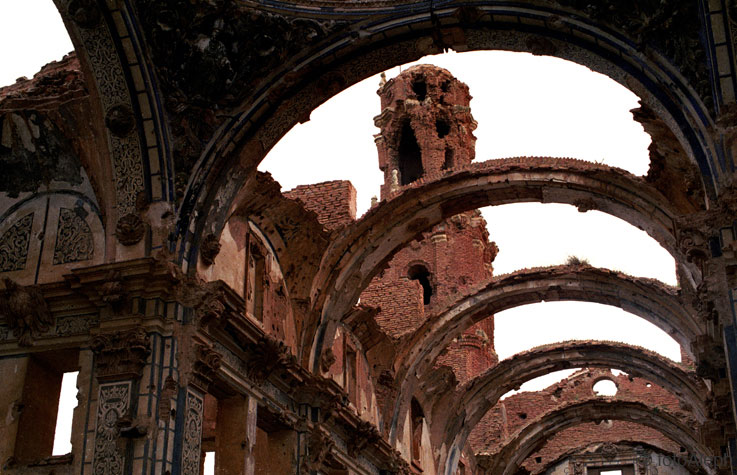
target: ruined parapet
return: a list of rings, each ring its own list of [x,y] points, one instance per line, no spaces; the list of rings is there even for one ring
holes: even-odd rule
[[[467,85],[453,77],[447,70],[431,65],[418,65],[410,68],[381,86],[377,93],[381,98],[381,114],[374,118],[375,125],[380,128],[380,133],[375,136],[379,157],[379,165],[385,177],[381,192],[382,200],[401,188],[427,175],[433,175],[471,162],[475,156],[475,139],[473,132],[477,125],[471,114],[469,105],[471,97]]]

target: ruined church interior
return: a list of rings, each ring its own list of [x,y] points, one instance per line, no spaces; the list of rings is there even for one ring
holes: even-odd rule
[[[732,0],[589,1],[579,0],[429,0],[52,0],[74,50],[0,90],[0,409],[0,474],[7,475],[314,475],[727,475],[737,468],[736,400],[737,368],[737,96],[737,4]],[[505,137],[490,137],[484,120],[515,121],[479,99],[460,71],[433,64],[431,58],[493,51],[568,63],[609,82],[635,99],[625,119],[647,138],[643,170],[637,173],[595,158],[550,154],[489,156],[482,145]],[[305,182],[301,165],[317,166],[327,139],[312,136],[286,159],[284,180],[266,156],[318,115],[314,111],[368,80],[372,92],[371,107],[345,106],[373,123],[368,154],[349,149],[342,161],[360,161],[379,178],[369,205],[348,177]],[[616,256],[636,252],[619,232],[609,231],[612,266],[574,254],[557,263],[523,261],[501,237],[506,231],[528,255],[558,233],[572,241],[585,230],[564,225],[540,226],[524,249],[522,205],[540,205],[542,216],[566,208],[594,229],[599,215],[615,221],[657,248],[635,258],[648,268],[663,254],[673,279],[630,271]],[[640,326],[631,339],[580,337],[557,303],[588,304],[586,319],[615,328],[636,320],[669,341],[666,354]],[[543,308],[547,330],[516,315]],[[529,127],[524,141],[535,142],[546,132]],[[528,342],[534,332],[551,334],[543,345]],[[509,222],[497,221],[496,209],[512,209]],[[612,143],[630,140],[607,128]],[[487,73],[502,77],[513,73],[500,67]],[[573,141],[594,140],[581,130]]]

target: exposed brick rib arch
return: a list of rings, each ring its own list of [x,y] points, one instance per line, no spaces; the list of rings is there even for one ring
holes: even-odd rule
[[[599,303],[619,307],[652,323],[674,338],[690,356],[694,356],[691,345],[695,337],[704,332],[703,326],[684,305],[676,289],[653,279],[633,277],[619,272],[587,266],[565,266],[527,269],[495,278],[491,283],[459,297],[442,311],[428,318],[425,323],[411,335],[403,353],[398,356],[396,368],[398,374],[405,374],[411,369],[421,374],[429,368],[439,353],[455,338],[473,324],[498,312],[524,305],[546,301],[578,301]],[[424,361],[432,362],[421,366],[416,365]]]
[[[567,300],[593,302],[619,307],[656,325],[674,338],[689,355],[694,356],[691,345],[697,336],[703,333],[702,327],[684,307],[676,289],[652,279],[631,277],[618,272],[590,267],[570,266],[558,266],[548,268],[528,269],[500,277],[489,284],[466,295],[461,296],[444,311],[432,316],[408,338],[402,347],[406,350],[397,357],[395,366],[397,379],[402,382],[392,415],[392,433],[396,430],[408,399],[413,392],[417,381],[416,375],[420,380],[431,371],[438,356],[451,342],[473,324],[498,312],[523,305],[545,301],[562,301]],[[565,362],[560,362],[561,366],[556,369],[566,369]],[[620,349],[629,350],[628,346],[622,345]]]
[[[603,420],[621,420],[635,422],[656,429],[686,449],[689,454],[697,456],[702,462],[702,467],[707,474],[715,473],[714,469],[705,463],[710,454],[709,450],[700,443],[688,420],[684,420],[683,416],[662,410],[656,411],[641,402],[615,401],[603,399],[595,399],[572,404],[551,412],[528,424],[514,435],[498,453],[490,454],[490,465],[485,472],[494,475],[508,475],[514,473],[519,464],[550,436],[566,428],[586,422],[595,422]],[[449,458],[443,473],[452,473],[454,462]]]
[[[640,40],[628,37],[627,29],[637,30],[629,24],[615,30],[601,21],[590,19],[586,12],[549,5],[544,6],[521,3],[513,5],[487,1],[466,2],[462,7],[426,2],[414,3],[410,6],[366,9],[364,5],[340,5],[340,9],[310,5],[306,7],[272,3],[276,13],[289,20],[296,12],[316,19],[340,22],[322,41],[304,45],[295,53],[274,61],[267,73],[249,79],[253,94],[235,106],[228,122],[213,135],[193,174],[182,209],[197,210],[198,214],[181,213],[180,229],[214,229],[212,223],[220,221],[229,201],[247,175],[252,173],[268,152],[292,126],[308,119],[311,111],[330,98],[354,84],[382,71],[449,48],[461,51],[488,50],[522,51],[555,56],[582,64],[613,79],[634,91],[651,110],[656,110],[684,147],[685,152],[699,166],[708,194],[713,196],[720,170],[711,133],[712,122],[700,96],[685,74],[680,74],[667,58],[654,54],[644,55]],[[196,248],[188,241],[200,239],[196,233],[184,238],[179,249]],[[290,42],[275,32],[274,39],[278,48]],[[234,180],[232,171],[237,169],[244,175]],[[633,36],[641,36],[640,32],[632,30]],[[238,50],[249,50],[247,44]]]
[[[497,402],[506,393],[537,377],[559,370],[584,367],[622,370],[633,376],[641,377],[666,389],[679,399],[682,407],[688,409],[699,422],[703,422],[708,418],[707,397],[710,392],[702,380],[679,365],[651,351],[639,347],[613,342],[572,341],[541,347],[521,353],[503,361],[483,374],[470,381],[448,400],[450,408],[435,415],[434,423],[445,417],[444,439],[449,442],[459,435],[465,441],[466,435]]]
[[[326,251],[312,287],[312,309],[321,318],[306,329],[304,344],[310,350],[302,355],[311,357],[313,367],[323,345],[330,343],[334,329],[329,327],[348,312],[370,280],[381,270],[395,253],[425,230],[458,213],[486,206],[522,202],[562,203],[595,208],[620,218],[645,231],[682,263],[684,270],[692,270],[677,250],[675,235],[675,212],[665,198],[642,179],[620,169],[573,159],[525,157],[475,163],[446,175],[425,177],[409,186],[397,196],[379,205],[357,222],[340,233]]]

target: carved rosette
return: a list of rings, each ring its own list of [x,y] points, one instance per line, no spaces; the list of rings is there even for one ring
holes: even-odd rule
[[[125,104],[118,104],[109,109],[105,117],[105,125],[115,136],[123,138],[130,134],[135,125],[133,113],[129,106]]]
[[[614,459],[617,455],[617,448],[614,444],[610,443],[607,443],[602,446],[601,451],[601,452],[603,456],[606,460],[610,460]]]
[[[145,225],[141,218],[137,214],[129,213],[120,218],[116,226],[116,230],[115,234],[121,244],[128,246],[137,244],[143,237],[145,233]]]
[[[151,351],[149,337],[143,328],[138,328],[130,330],[109,334],[100,334],[93,339],[90,345],[96,356],[96,374],[99,381],[130,379],[136,379],[140,377],[143,368]]]
[[[206,236],[203,241],[201,245],[200,252],[200,256],[203,263],[208,266],[213,264],[215,259],[219,253],[221,246],[218,237],[211,233]]]
[[[6,277],[3,281],[6,289],[0,293],[0,318],[4,319],[17,338],[19,346],[31,346],[34,338],[43,333],[47,332],[54,321],[53,317],[38,286],[22,286]]]

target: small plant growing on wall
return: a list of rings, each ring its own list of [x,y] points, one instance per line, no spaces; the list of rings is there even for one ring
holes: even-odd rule
[[[588,260],[584,258],[580,258],[577,256],[573,255],[569,255],[567,259],[566,260],[566,265],[575,266],[589,266],[590,264]]]

